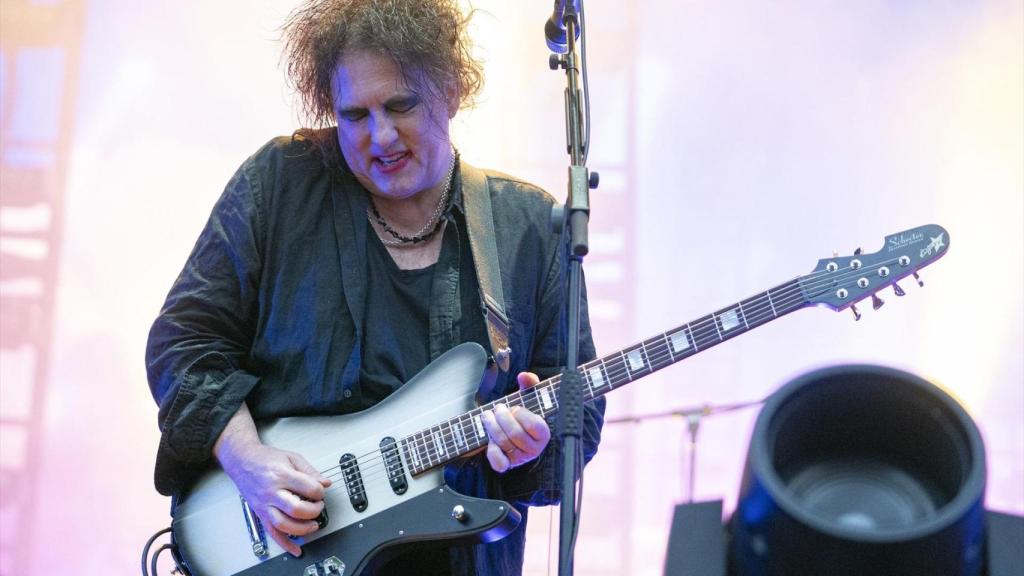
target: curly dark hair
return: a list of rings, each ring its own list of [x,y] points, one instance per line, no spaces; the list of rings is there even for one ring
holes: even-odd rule
[[[335,121],[331,85],[339,58],[352,51],[371,50],[392,58],[411,87],[443,101],[446,87],[456,89],[459,108],[471,107],[483,84],[482,66],[472,57],[467,25],[472,13],[464,17],[455,0],[308,0],[291,13],[282,30],[285,41],[285,58],[289,80],[301,99],[303,119],[312,128],[332,127]]]

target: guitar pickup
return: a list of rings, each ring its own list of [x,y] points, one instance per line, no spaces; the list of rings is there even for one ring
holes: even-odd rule
[[[385,437],[379,444],[380,449],[391,487],[394,493],[398,495],[404,494],[408,488],[408,484],[403,466],[395,439],[391,437]]]
[[[364,511],[367,507],[368,503],[365,488],[359,467],[358,461],[354,455],[350,454],[345,454],[340,458],[339,462],[347,492],[352,506],[358,512]]]

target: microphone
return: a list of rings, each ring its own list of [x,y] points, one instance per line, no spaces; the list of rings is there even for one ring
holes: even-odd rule
[[[555,0],[553,12],[551,16],[545,23],[545,35],[547,46],[552,52],[559,53],[566,53],[568,50],[568,42],[567,38],[566,27],[563,21],[564,16],[567,12],[571,14],[575,17],[579,12],[579,4],[580,0]],[[575,28],[575,39],[579,40],[580,30],[577,19],[577,25]]]

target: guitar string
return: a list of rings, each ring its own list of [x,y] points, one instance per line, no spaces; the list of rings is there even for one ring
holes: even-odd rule
[[[607,377],[609,391],[615,388],[616,381],[624,375],[628,377],[633,373],[649,373],[666,366],[657,366],[666,360],[666,351],[671,364],[674,359],[666,339],[668,332],[661,336],[652,338],[647,341],[641,342],[639,346],[629,351],[641,350],[646,354],[649,360],[647,365],[631,372],[627,366],[626,349],[619,353],[619,357],[611,361],[615,370],[608,370],[608,362],[603,362],[603,372]],[[447,455],[454,450],[458,456],[459,447],[453,438],[451,443],[446,440],[451,436],[444,433],[443,426],[447,423],[450,430],[454,429],[451,423],[454,419],[427,429],[422,430],[403,439],[412,449],[427,448],[428,452],[425,455],[427,462],[427,470],[453,458]],[[516,400],[520,400],[522,405],[536,412],[544,413],[536,390],[546,387],[539,384],[536,388],[529,390],[530,398],[520,398],[506,397],[469,413],[471,420],[479,416],[476,412],[482,412],[502,401],[514,406]],[[769,316],[761,303],[760,311],[753,305],[758,300],[752,300],[749,304],[752,311],[740,310],[748,321],[747,325],[749,330],[749,320],[753,320],[756,327],[760,321],[764,320],[770,316],[778,316],[776,310]],[[429,455],[429,449],[428,438],[432,440],[436,433],[442,433],[444,454],[439,453],[435,444],[434,452],[438,454],[438,463],[433,463],[433,457]],[[356,482],[364,485],[366,481],[378,479],[380,475],[372,473],[373,469],[380,467],[372,465],[360,467],[362,482]],[[701,340],[695,340],[697,351],[706,346],[709,342],[717,344],[728,338],[712,336]],[[592,378],[589,382],[584,375],[584,380],[593,393],[602,389],[605,385],[599,385],[594,389]],[[780,299],[780,304],[784,306],[792,305],[794,301],[792,298],[784,297]],[[478,439],[479,445],[475,444],[471,447],[463,447],[465,453],[483,446],[482,439]],[[580,369],[587,369],[602,363],[599,359],[583,365]],[[779,294],[792,293],[794,286],[789,282],[786,289],[780,290]],[[465,430],[465,416],[459,416],[457,424]],[[553,385],[559,384],[560,377],[555,377],[544,384]],[[702,330],[714,318],[709,318],[703,322]],[[860,268],[856,272],[870,271],[872,267]],[[365,456],[373,457],[381,452],[376,451]],[[342,476],[344,476],[342,466],[337,466]],[[383,459],[378,460],[375,457],[374,461],[383,464]],[[795,311],[796,307],[792,310],[787,310],[783,313]],[[731,335],[738,335],[744,332],[736,332]],[[652,349],[657,353],[652,355]],[[557,405],[552,407],[557,410]],[[414,438],[410,443],[409,438]],[[692,329],[692,325],[686,325]]]
[[[584,372],[601,364],[606,383],[595,387],[592,380],[583,375],[583,380],[594,394],[604,388],[615,389],[617,381],[622,378],[653,372],[674,362],[676,355],[672,353],[669,337],[688,329],[695,349],[691,351],[684,349],[678,353],[689,356],[706,348],[708,343],[716,344],[749,330],[752,323],[756,328],[762,322],[779,316],[778,309],[783,308],[783,315],[799,308],[788,309],[804,300],[804,287],[811,293],[829,284],[833,286],[857,276],[872,275],[883,267],[896,263],[897,258],[858,268],[844,268],[835,272],[821,271],[796,278],[753,298],[750,302],[738,302],[735,308],[725,308],[725,313],[713,313],[695,324],[691,323],[641,342],[635,348],[622,350],[617,355],[593,360],[579,367]],[[465,438],[466,415],[471,423],[485,411],[493,408],[496,404],[521,405],[535,412],[544,413],[538,389],[558,385],[562,377],[556,376],[533,388],[517,392],[442,423],[419,431],[396,441],[395,449],[400,455],[403,442],[409,450],[425,449],[427,470],[453,458],[447,455],[460,451],[469,452],[485,445],[482,439],[474,438],[472,446],[462,447],[442,429],[446,423],[452,431],[453,421],[457,420]],[[349,462],[347,466],[358,466],[362,483],[380,478],[378,467],[385,466],[381,450],[375,450]],[[722,314],[737,311],[736,320],[745,320],[746,330],[733,332],[740,325],[732,326],[724,331],[719,327]],[[642,367],[631,371],[628,367],[628,354],[639,350],[649,359]],[[344,478],[344,467],[340,464],[321,473],[332,472],[331,478]],[[442,433],[444,456],[439,452],[435,441],[433,451],[430,447],[436,433]],[[830,275],[824,282],[816,282],[816,277]],[[527,392],[531,392],[530,398],[513,398]],[[713,323],[716,329],[713,335],[707,330]],[[430,452],[436,453],[439,459],[435,464]],[[911,274],[907,273],[895,278],[892,283]],[[772,299],[772,291],[777,289],[776,298]],[[551,409],[557,411],[557,400]],[[703,332],[709,332],[706,337],[699,337]],[[892,274],[882,277],[883,283]],[[610,362],[613,370],[607,369]],[[669,364],[659,365],[667,360]]]
[[[668,358],[670,364],[676,359],[667,342],[668,332],[640,343],[631,350],[622,350],[615,359],[614,354],[609,357],[610,362],[603,361],[603,372],[606,376],[608,391],[614,389],[618,379],[635,374],[650,373],[668,365],[658,366]],[[446,423],[451,431],[453,419],[417,432],[402,439],[410,450],[425,449],[426,470],[453,458],[448,455],[461,449],[468,452],[483,446],[483,439],[479,439],[471,446],[459,447],[453,437],[449,443],[450,435],[445,433],[443,427]],[[512,398],[515,395],[547,387],[540,385],[532,389],[516,393],[471,411],[465,415],[458,417],[457,424],[465,431],[466,416],[470,416],[470,422],[486,410],[491,409],[498,403],[506,403],[510,405],[522,405],[536,412],[544,413],[538,393],[533,393],[530,398]],[[770,304],[770,290],[765,292],[765,297],[757,297],[741,308],[737,305],[739,311],[747,321],[747,327],[749,331],[750,319],[757,326],[760,322],[779,315],[775,309],[769,314],[763,303],[767,298]],[[349,465],[360,465],[360,474],[363,484],[370,480],[377,480],[381,474],[374,474],[375,469],[384,464],[383,458],[376,457],[382,453],[378,450],[367,454]],[[785,286],[777,294],[780,307],[788,307],[803,299],[799,283],[790,281],[779,286]],[[715,334],[702,339],[694,339],[695,350],[688,353],[684,350],[683,354],[690,355],[706,347],[708,343],[717,344],[734,335],[738,335],[746,331],[731,332],[734,326],[719,336],[720,329],[716,328]],[[628,361],[626,353],[641,350],[648,358],[648,363],[642,367],[632,371],[625,365]],[[883,263],[851,270],[855,274],[843,273],[844,278],[830,278],[828,283],[834,283],[860,274],[869,273],[895,261],[891,260]],[[713,314],[698,324],[687,324],[679,329],[690,328],[692,337],[694,331],[704,331],[711,323],[720,318],[722,314]],[[442,434],[444,455],[438,450],[435,442],[433,451],[439,459],[435,464],[430,453],[430,442],[437,432]],[[602,363],[599,358],[580,366],[581,370],[592,368]],[[584,375],[584,380],[593,393],[606,387],[602,384],[595,387]],[[559,375],[542,384],[557,385],[560,381]],[[340,473],[332,476],[344,476],[344,471],[340,465],[323,472],[338,469]],[[373,463],[367,465],[366,457],[373,457]],[[799,308],[785,309],[783,314],[794,311]],[[820,288],[821,284],[817,286],[807,285],[813,290]],[[813,276],[809,275],[804,277],[797,277],[797,281]],[[610,363],[614,369],[607,369]],[[819,275],[835,273],[824,272]],[[794,295],[801,296],[793,299]]]

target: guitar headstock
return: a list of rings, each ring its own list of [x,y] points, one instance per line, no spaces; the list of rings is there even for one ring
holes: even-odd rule
[[[875,309],[881,306],[881,301],[875,294],[890,285],[898,297],[905,294],[897,283],[900,279],[913,275],[918,283],[923,286],[917,275],[918,270],[932,263],[947,252],[949,244],[949,235],[945,229],[937,225],[926,225],[887,236],[882,249],[872,254],[856,253],[850,256],[820,259],[813,272],[799,278],[799,283],[809,304],[826,306],[838,311],[851,306],[863,299],[872,296]],[[859,320],[860,315],[854,307],[854,312]]]

